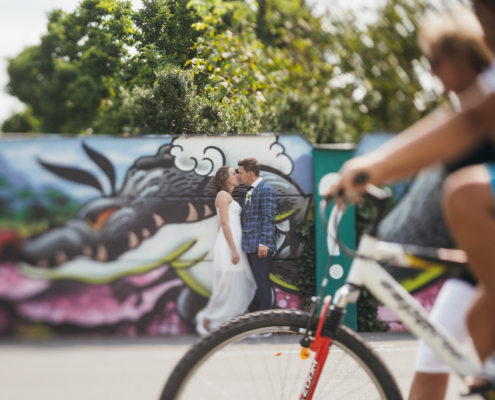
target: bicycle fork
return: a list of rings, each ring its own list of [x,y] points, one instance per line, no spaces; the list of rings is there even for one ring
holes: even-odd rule
[[[314,339],[310,342],[308,347],[311,351],[316,353],[305,382],[299,400],[311,400],[316,390],[317,385],[328,355],[332,339],[335,336],[345,314],[345,310],[350,297],[359,297],[359,289],[346,284],[336,292],[334,302],[330,306],[331,296],[326,296],[323,302],[318,325]],[[300,342],[303,347],[308,346],[303,343],[304,339]]]

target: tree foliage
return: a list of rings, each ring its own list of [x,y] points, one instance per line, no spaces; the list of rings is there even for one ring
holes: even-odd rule
[[[10,79],[8,86],[9,91],[32,109],[32,115],[38,119],[41,132],[54,132],[79,133],[89,128],[102,117],[108,108],[112,106],[118,90],[118,85],[128,54],[128,47],[132,45],[134,28],[130,18],[132,10],[129,2],[117,2],[109,0],[84,0],[71,15],[56,10],[49,15],[47,34],[43,36],[39,45],[29,47],[9,62],[8,71]],[[111,124],[105,129],[118,129]]]
[[[234,117],[232,107],[218,103],[198,94],[191,72],[182,70],[176,66],[168,65],[156,73],[156,82],[151,88],[141,87],[136,87],[131,92],[126,94],[122,109],[123,113],[132,117],[125,129],[132,133],[187,134],[214,134],[221,133],[226,134],[239,133],[238,124]]]
[[[196,0],[143,0],[143,7],[133,12],[129,2],[113,0],[84,0],[72,14],[54,10],[49,16],[48,31],[38,45],[27,48],[9,62],[9,91],[28,106],[27,113],[16,115],[5,122],[2,130],[77,133],[166,133],[301,132],[313,142],[356,141],[362,132],[375,130],[398,131],[414,122],[440,99],[437,94],[422,87],[420,80],[425,78],[426,61],[420,54],[415,41],[419,15],[425,11],[423,0],[391,0],[377,11],[375,21],[367,25],[351,15],[324,14],[319,16],[302,0],[260,0],[256,1]],[[177,91],[180,85],[186,92]]]
[[[299,222],[296,231],[302,245],[302,249],[297,260],[298,266],[298,287],[300,291],[301,307],[306,310],[309,310],[312,304],[311,297],[316,296],[316,274],[315,227],[315,223],[314,219],[303,222]]]
[[[38,119],[33,116],[32,109],[28,107],[24,111],[14,114],[8,118],[3,122],[2,129],[5,132],[14,132],[35,133],[39,133],[40,129],[40,124]]]
[[[187,7],[187,2],[178,0],[166,2],[153,0],[144,0],[142,8],[136,11],[132,17],[136,27],[136,31],[134,36],[138,53],[138,58],[148,50],[154,51],[165,56],[169,61],[173,61],[178,65],[182,66],[189,60],[195,56],[196,52],[195,47],[197,39],[202,33],[198,30],[192,29],[192,25],[199,22],[199,16],[191,9]]]
[[[211,83],[206,87],[219,99],[227,97],[239,100],[246,109],[259,117],[261,127],[274,131],[301,131],[315,142],[353,141],[364,131],[377,130],[398,131],[416,121],[427,108],[434,105],[437,98],[434,92],[426,92],[418,81],[428,66],[417,47],[415,37],[419,17],[426,9],[420,1],[391,0],[378,11],[376,21],[368,26],[351,16],[347,17],[328,15],[316,18],[300,0],[262,0],[257,8],[243,1],[191,0],[202,20],[194,25],[204,31],[203,37],[198,39],[198,57],[192,60],[196,72],[208,75]]]

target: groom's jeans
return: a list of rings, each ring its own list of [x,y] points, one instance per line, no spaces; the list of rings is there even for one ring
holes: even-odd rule
[[[259,258],[257,252],[255,253],[247,253],[247,257],[257,286],[257,290],[254,298],[249,307],[249,311],[251,312],[264,310],[272,308],[272,286],[270,282],[269,275],[271,266],[272,254],[270,251],[265,258]]]

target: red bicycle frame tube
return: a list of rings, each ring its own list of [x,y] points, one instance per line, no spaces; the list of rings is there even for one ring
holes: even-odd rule
[[[327,358],[329,351],[329,347],[332,339],[328,337],[322,337],[321,334],[322,329],[329,306],[330,306],[331,296],[327,295],[324,299],[319,321],[316,333],[315,338],[310,345],[310,350],[316,353],[305,382],[303,388],[300,398],[300,400],[311,400],[316,389],[317,384]]]

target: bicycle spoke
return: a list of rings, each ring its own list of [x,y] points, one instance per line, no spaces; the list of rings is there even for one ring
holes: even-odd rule
[[[275,398],[275,390],[273,386],[273,382],[270,376],[270,370],[267,364],[267,362],[266,353],[261,355],[263,356],[262,357],[264,362],[264,366],[267,374],[271,392],[272,394],[272,398]],[[257,337],[258,343],[261,343],[261,338]]]
[[[308,368],[310,364],[306,363],[305,360],[300,359],[298,370],[296,376],[301,376],[303,371],[302,372],[303,366],[308,366]],[[298,389],[296,388],[296,384],[297,380],[293,378],[293,382],[291,388],[289,399],[292,399],[293,397],[293,393],[295,389],[297,390],[302,390],[302,383],[301,385]],[[307,361],[309,361],[312,359],[308,358]]]
[[[323,373],[326,373],[327,376],[329,372],[331,376],[332,366],[329,362],[333,362],[337,352],[338,355],[339,350],[335,350],[335,346],[331,345],[331,350],[327,358],[327,361],[324,367]],[[324,382],[320,382],[324,379],[320,379],[320,380],[319,384],[323,383],[323,387],[318,387],[319,391],[324,392],[329,385],[331,385],[331,379],[325,379]],[[345,355],[342,351],[337,362],[335,362],[335,365],[341,365],[343,359]]]
[[[241,379],[242,384],[244,389],[244,393],[249,393],[249,387],[246,379]],[[247,366],[247,361],[246,357],[244,357],[244,362]],[[247,367],[247,370],[251,373],[252,373],[251,368]],[[245,352],[243,351],[241,352],[245,355]],[[235,364],[235,360],[233,357],[234,363],[232,364]],[[230,367],[232,368],[235,366],[233,365]],[[252,375],[251,377],[251,381],[253,379]],[[259,393],[257,393],[258,398],[259,397]],[[238,345],[241,346],[242,344],[242,343]],[[257,391],[257,385],[255,388],[256,388]]]
[[[248,358],[246,352],[243,352],[244,357],[247,365],[248,365],[248,368],[247,368],[250,374],[251,382],[256,382],[253,375],[253,370],[249,364]],[[257,398],[261,399],[261,396],[258,390],[258,385],[254,385],[256,392]],[[244,347],[248,346],[248,345],[245,341],[244,343]],[[247,391],[246,393],[248,393]]]
[[[250,318],[233,321],[233,328],[227,325],[199,343],[186,355],[176,368],[162,394],[161,400],[231,399],[240,400],[295,400],[299,397],[315,357],[315,353],[305,360],[300,359],[301,348],[299,344],[302,335],[297,332],[308,324],[309,314],[274,311],[255,314]],[[346,328],[342,328],[333,343],[314,395],[313,400],[327,400],[334,399],[359,400],[377,398],[384,400],[383,381],[387,384],[387,390],[395,394],[390,399],[401,398],[393,380],[388,378],[387,372],[377,359],[357,336]],[[270,337],[252,336],[272,332]],[[377,370],[381,373],[381,378],[375,378]],[[242,330],[242,324],[253,327]],[[233,333],[229,337],[229,329]],[[280,325],[276,325],[278,319]]]
[[[353,393],[357,393],[361,389],[367,386],[369,386],[366,381],[356,388],[356,381],[361,380],[360,377],[351,380],[350,377],[355,371],[358,366],[358,363],[347,355],[343,350],[339,349],[332,352],[335,353],[340,352],[341,354],[339,361],[333,363],[335,368],[332,369],[336,372],[342,371],[342,369],[337,366],[346,365],[346,363],[342,361],[346,358],[350,359],[347,361],[348,369],[347,374],[341,376],[339,380],[334,383],[331,378],[336,374],[332,373],[330,379],[327,379],[326,385],[321,388],[321,397],[327,399],[330,394],[333,394],[338,387],[339,389],[346,388],[353,389],[349,392],[344,392],[338,399],[346,399]],[[327,363],[326,368],[332,368],[331,364]],[[331,371],[326,370],[326,376]],[[354,383],[351,386],[349,383],[350,381]],[[364,377],[364,371],[363,373],[363,379]],[[349,361],[351,361],[350,366]]]
[[[276,354],[275,355],[277,358],[277,363],[278,371],[280,376],[283,377],[281,363],[281,357],[283,353],[279,350],[281,350],[277,331],[273,333],[274,338]],[[284,379],[280,379],[280,400],[284,400]]]
[[[283,382],[287,382],[288,374],[290,370],[292,359],[295,357],[290,357],[290,356],[286,358],[288,358],[288,362],[286,364],[285,373],[284,371],[283,378]],[[291,398],[292,390],[291,391],[289,394],[288,400],[292,399]],[[293,336],[292,333],[291,336]],[[285,400],[285,395],[284,398]],[[294,382],[293,383],[294,385]]]

